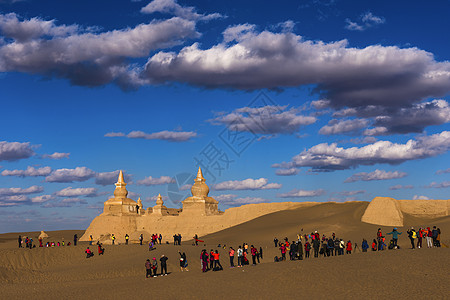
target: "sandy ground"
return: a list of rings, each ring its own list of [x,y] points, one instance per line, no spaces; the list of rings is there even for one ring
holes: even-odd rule
[[[359,222],[367,203],[356,202],[343,204],[327,203],[313,207],[277,212],[204,237],[206,245],[193,246],[191,241],[183,241],[182,247],[171,244],[158,245],[156,250],[149,252],[147,246],[131,245],[106,246],[105,256],[98,256],[94,246],[95,257],[86,260],[84,252],[88,242],[81,243],[77,246],[48,248],[17,249],[17,233],[0,234],[0,299],[17,299],[27,297],[38,299],[60,297],[67,299],[119,299],[152,297],[156,298],[203,299],[213,297],[220,299],[235,299],[239,297],[270,299],[289,296],[300,297],[331,298],[394,297],[398,299],[416,299],[421,298],[448,299],[450,294],[449,248],[419,249],[413,250],[409,249],[410,244],[405,232],[399,240],[401,250],[361,253],[358,249],[351,255],[274,263],[272,258],[280,253],[271,242],[276,235],[280,240],[286,236],[292,241],[302,229],[304,233],[316,230],[327,235],[335,232],[337,236],[360,244],[363,237],[369,241],[374,238],[378,226]],[[244,242],[263,248],[263,259],[261,265],[230,269],[226,250],[216,247],[220,243],[236,247]],[[406,226],[420,227],[436,225],[441,228],[443,243],[449,244],[450,217],[435,219],[420,219],[405,215],[405,227],[398,230],[406,231]],[[201,273],[199,255],[202,248],[220,250],[224,271]],[[159,257],[164,253],[168,258],[168,276],[146,279],[144,265],[146,258]],[[48,232],[50,241],[71,240],[75,232],[80,237],[84,231]],[[190,272],[180,272],[178,250],[187,253]],[[20,234],[31,236],[37,241],[38,232]],[[384,233],[393,228],[382,227]]]

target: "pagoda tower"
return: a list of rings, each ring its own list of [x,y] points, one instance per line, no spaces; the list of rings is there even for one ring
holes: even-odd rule
[[[182,202],[183,206],[182,214],[189,215],[195,214],[196,215],[215,215],[219,214],[218,206],[218,202],[213,198],[208,196],[209,192],[209,188],[206,184],[200,166],[198,170],[197,176],[194,180],[194,184],[191,189],[192,196],[187,198]]]
[[[127,198],[128,193],[122,170],[120,170],[118,180],[115,184],[116,187],[114,193],[114,197],[107,200],[104,204],[104,214],[111,215],[127,215],[132,214],[136,215],[136,210],[137,202],[131,199]]]

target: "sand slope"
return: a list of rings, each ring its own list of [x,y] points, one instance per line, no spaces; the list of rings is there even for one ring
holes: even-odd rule
[[[226,269],[222,272],[201,273],[199,269],[199,252],[203,247],[196,247],[187,242],[180,246],[166,245],[158,246],[155,251],[149,252],[146,246],[132,245],[106,246],[105,257],[94,256],[90,259],[85,259],[84,251],[87,243],[74,247],[26,249],[16,249],[17,233],[0,235],[0,286],[3,297],[19,298],[35,295],[38,299],[50,294],[54,297],[99,299],[104,297],[115,299],[136,297],[205,299],[213,296],[220,299],[236,298],[243,296],[266,299],[270,297],[310,295],[312,288],[319,298],[366,297],[377,295],[382,297],[415,298],[432,295],[437,298],[443,298],[449,295],[448,269],[450,248],[408,250],[409,240],[403,235],[400,240],[401,250],[370,253],[359,253],[339,257],[321,258],[298,262],[272,263],[274,255],[279,255],[272,242],[273,237],[294,239],[302,227],[305,233],[317,230],[328,235],[335,231],[337,236],[360,243],[362,238],[373,239],[378,226],[360,222],[368,202],[351,202],[347,203],[329,203],[277,212],[263,216],[237,226],[202,237],[206,241],[206,249],[216,248],[218,243],[236,246],[244,241],[263,247],[264,257],[263,264],[253,267]],[[163,253],[169,257],[169,276],[149,279],[145,279],[144,263],[146,258],[158,257]],[[424,219],[404,214],[404,224],[416,227],[435,224],[441,228],[443,241],[449,245],[450,218]],[[178,250],[186,252],[191,271],[187,273],[180,273],[178,266]],[[75,232],[81,237],[82,231],[47,232],[54,241],[64,236],[67,242]],[[225,250],[220,249],[222,266],[229,266]],[[383,232],[390,231],[392,227],[382,227]],[[411,281],[422,283],[411,285]]]

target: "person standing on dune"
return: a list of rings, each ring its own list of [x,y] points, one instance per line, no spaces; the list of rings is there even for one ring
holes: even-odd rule
[[[230,260],[230,268],[234,268],[234,259],[235,251],[232,246],[231,248],[230,246],[229,254]]]
[[[115,239],[116,239],[114,234],[111,235],[112,245],[115,245]]]
[[[210,261],[210,264],[209,269],[211,269],[211,271],[214,267],[214,253],[213,249],[211,249],[209,257]]]
[[[273,241],[274,241],[275,248],[276,247],[278,247],[278,239],[275,237]]]
[[[304,247],[305,247],[305,259],[310,257],[310,253],[311,247],[310,243],[307,240]]]
[[[252,244],[250,250],[251,251],[252,259],[252,265],[255,266],[256,264],[256,259],[257,251],[256,249]]]
[[[153,277],[157,277],[157,272],[158,266],[157,262],[156,257],[153,257],[152,264]]]
[[[408,236],[410,239],[411,245],[413,250],[414,248],[415,250],[415,239],[417,238],[417,234],[412,226],[411,229],[407,231]]]
[[[392,238],[393,240],[395,250],[398,246],[397,245],[398,240],[398,236],[402,234],[402,232],[398,232],[397,229],[398,228],[393,228],[393,231],[389,233],[386,234],[391,235],[394,237]]]
[[[149,275],[151,278],[151,271],[152,271],[151,267],[151,263],[149,259],[147,259],[145,264],[146,270],[146,278],[149,278]]]
[[[125,244],[128,245],[129,240],[129,236],[127,233],[125,236]]]
[[[240,245],[237,251],[238,261],[238,267],[242,267],[243,251],[241,247]]]
[[[73,237],[74,245],[75,247],[77,244],[78,237],[77,234],[74,234],[74,239]]]
[[[319,255],[319,253],[320,243],[318,239],[314,238],[313,241],[314,256],[316,259]]]
[[[159,244],[163,243],[162,242],[162,234],[159,234],[158,241],[159,239]]]
[[[347,242],[346,253],[347,254],[351,254],[353,247],[352,249],[352,244],[350,240]]]
[[[19,248],[22,248],[22,238],[19,234],[18,240]]]
[[[161,276],[166,276],[168,275],[167,270],[167,262],[168,258],[164,255],[162,255],[160,259],[161,271]]]

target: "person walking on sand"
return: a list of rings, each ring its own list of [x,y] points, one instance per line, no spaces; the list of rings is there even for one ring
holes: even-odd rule
[[[18,240],[19,249],[20,248],[22,248],[22,239],[21,235],[19,235]]]
[[[372,251],[377,251],[377,243],[376,239],[373,239],[372,246]]]
[[[234,260],[235,250],[232,248],[234,247],[230,247],[229,253],[230,261],[230,268],[234,268],[235,267],[234,264]]]
[[[151,274],[152,272],[151,263],[149,259],[147,259],[145,264],[146,272],[146,278],[148,278],[152,276]]]
[[[276,247],[278,247],[278,239],[275,237],[273,241],[274,241],[275,248]]]
[[[402,234],[402,232],[398,232],[397,229],[398,228],[393,228],[392,232],[387,233],[387,235],[392,235],[393,237],[392,236],[394,248],[397,249],[398,236]]]
[[[432,235],[433,245],[434,247],[438,247],[437,244],[437,240],[438,232],[435,225],[434,227],[433,225]]]
[[[129,240],[129,236],[127,233],[125,236],[125,244],[128,245]]]
[[[282,243],[279,249],[281,251],[282,259],[283,260],[285,261],[286,259],[286,253],[287,249],[284,243]]]
[[[77,244],[78,238],[77,234],[74,234],[73,240],[74,242],[74,246],[78,245]]]
[[[368,243],[366,239],[363,239],[361,247],[363,252],[367,252],[367,250],[369,247]]]
[[[428,248],[432,248],[433,247],[432,238],[432,232],[430,228],[431,227],[427,227],[426,234],[427,246]]]
[[[220,263],[220,253],[219,255],[218,250],[216,250],[213,255],[214,259],[214,270],[223,270],[223,268]]]
[[[162,242],[162,234],[159,234],[158,238],[159,242],[160,245]]]
[[[92,245],[93,238],[91,234],[89,237],[89,245]]]
[[[200,259],[201,257],[202,268],[202,272],[207,272],[208,268],[208,254],[205,248],[204,250],[203,248]]]
[[[238,261],[238,267],[242,267],[243,251],[243,250],[240,245],[237,251]]]
[[[263,251],[262,247],[259,248],[259,252],[258,255],[259,253],[259,258],[262,259],[263,259]],[[259,260],[258,261],[259,263]]]
[[[139,242],[142,247],[143,244],[143,234],[140,234],[139,238]]]
[[[209,255],[210,262],[209,269],[211,269],[211,271],[214,267],[214,252],[212,248]]]
[[[116,239],[114,234],[111,235],[112,245],[115,245],[115,239]]]

